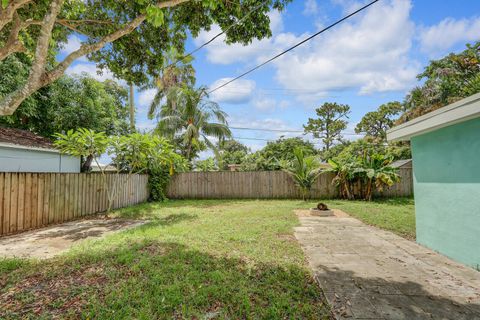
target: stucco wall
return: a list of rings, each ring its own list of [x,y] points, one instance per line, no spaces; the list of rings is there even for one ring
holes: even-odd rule
[[[35,150],[22,149],[2,146],[0,146],[0,172],[58,172],[73,173],[80,172],[80,162],[79,158],[64,155],[54,152]]]
[[[417,238],[418,242],[456,260],[473,267],[480,267],[480,117],[412,138],[412,145]]]

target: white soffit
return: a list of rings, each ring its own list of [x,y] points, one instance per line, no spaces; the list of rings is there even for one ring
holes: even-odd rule
[[[387,131],[387,141],[401,141],[408,140],[412,137],[429,132],[458,123],[479,117],[480,117],[480,93],[479,93],[466,98],[431,112],[407,122],[398,126],[394,127]]]

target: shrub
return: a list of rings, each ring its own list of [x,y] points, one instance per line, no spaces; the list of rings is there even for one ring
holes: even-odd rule
[[[167,196],[166,191],[171,178],[170,169],[166,166],[150,170],[148,179],[149,197],[149,201],[163,201],[167,200]]]

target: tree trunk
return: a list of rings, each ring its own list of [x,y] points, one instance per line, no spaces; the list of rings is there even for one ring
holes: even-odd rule
[[[147,18],[146,14],[141,14],[125,24],[117,30],[93,43],[83,44],[80,48],[66,56],[64,60],[56,65],[53,69],[47,71],[46,67],[49,45],[51,41],[53,27],[57,20],[57,16],[61,11],[64,0],[52,0],[49,7],[49,10],[42,21],[36,45],[35,55],[27,81],[17,89],[0,98],[0,115],[12,115],[24,100],[41,88],[53,82],[61,77],[69,66],[77,59],[90,53],[95,52],[101,49],[106,45],[134,31]],[[159,2],[155,5],[159,8],[164,8],[173,7],[191,0],[171,0]],[[4,22],[0,20],[0,26]],[[8,23],[12,20],[9,18]]]
[[[93,160],[93,155],[89,155],[85,160],[86,161],[82,164],[81,171],[82,172],[89,172],[91,167],[91,164]]]
[[[129,85],[130,92],[129,97],[129,103],[130,121],[130,127],[132,132],[135,132],[135,114],[134,95],[134,88],[133,83],[130,82]]]

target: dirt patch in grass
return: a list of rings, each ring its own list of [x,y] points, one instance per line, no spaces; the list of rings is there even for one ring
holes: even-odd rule
[[[311,214],[310,209],[296,209],[298,210],[294,210],[295,214],[299,217],[316,217],[316,216]],[[334,214],[334,216],[339,218],[350,217],[348,214],[343,211],[342,210],[333,208],[332,210]]]
[[[98,295],[101,291],[102,286],[108,281],[103,269],[101,265],[97,266],[90,266],[58,275],[54,277],[49,277],[42,273],[37,273],[26,278],[15,284],[4,293],[0,295],[0,317],[14,317],[23,318],[27,315],[39,315],[47,313],[53,318],[61,318],[68,314],[73,317],[79,315],[82,308],[93,295]]]

